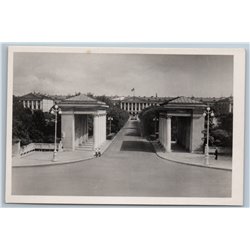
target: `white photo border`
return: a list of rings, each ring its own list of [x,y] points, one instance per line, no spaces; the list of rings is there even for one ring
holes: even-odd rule
[[[241,48],[139,48],[117,47],[65,47],[43,46],[8,46],[8,71],[7,122],[6,145],[6,174],[5,199],[6,203],[20,203],[43,204],[108,204],[127,205],[131,204],[136,205],[228,205],[243,206],[243,190],[244,168],[244,136],[245,114],[245,49]],[[118,54],[157,54],[180,55],[231,55],[234,57],[233,80],[233,95],[234,99],[233,114],[233,142],[232,175],[232,196],[227,198],[193,197],[151,197],[99,196],[54,196],[12,195],[11,191],[12,169],[12,161],[11,157],[12,153],[12,108],[13,86],[13,73],[14,52],[25,52],[30,53],[34,52],[51,53],[95,53]]]

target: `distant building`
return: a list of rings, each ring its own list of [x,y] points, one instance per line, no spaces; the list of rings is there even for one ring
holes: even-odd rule
[[[122,109],[128,112],[131,116],[135,116],[137,117],[138,115],[142,110],[151,106],[159,106],[161,102],[162,103],[172,98],[166,97],[146,97],[130,96],[128,97],[118,97],[112,98],[112,100],[114,104],[119,106]]]
[[[213,97],[196,97],[192,98],[195,99],[195,100],[203,103],[210,107],[213,107],[217,101],[221,100],[223,98]]]
[[[214,97],[205,97],[207,98],[202,97],[192,98],[195,99],[197,101],[203,102],[205,104],[210,107],[215,111],[216,115],[224,114],[233,113],[233,97],[231,96],[229,97],[222,97],[218,98]]]
[[[33,92],[35,93],[30,93],[23,96],[19,97],[19,99],[22,103],[24,108],[28,108],[32,110],[40,110],[44,112],[49,112],[50,108],[54,105],[54,100],[49,96]]]

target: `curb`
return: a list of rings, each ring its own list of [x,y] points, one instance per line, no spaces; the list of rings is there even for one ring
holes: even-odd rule
[[[102,156],[104,154],[114,141],[118,135],[119,133],[120,135],[120,133],[125,126],[128,122],[128,120],[120,130],[119,130],[111,141],[109,145],[107,147],[102,153]]]
[[[48,166],[47,167],[59,165],[66,164],[75,163],[83,161],[91,160],[92,159],[96,157],[89,157],[87,158],[81,159],[69,161],[65,161],[52,163],[48,163],[33,165],[20,165],[12,166],[12,168],[19,168],[26,167],[24,168],[31,167],[44,167]]]
[[[203,164],[193,163],[182,161],[172,159],[161,156],[157,151],[153,143],[150,140],[151,145],[152,145],[157,156],[162,159],[173,162],[182,164],[187,165],[199,167],[211,169],[220,170],[228,171],[232,172],[232,169],[228,169],[217,167],[216,167],[209,165],[208,166]]]

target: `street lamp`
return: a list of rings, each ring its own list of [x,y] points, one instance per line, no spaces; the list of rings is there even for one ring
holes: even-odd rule
[[[153,120],[155,125],[154,129],[155,131],[155,135],[156,137],[157,127],[157,122],[160,120],[156,117],[153,118]]]
[[[214,115],[213,111],[210,110],[210,107],[207,107],[205,112],[204,110],[203,116],[206,117],[207,115],[207,136],[206,140],[205,155],[205,164],[208,165],[209,165],[209,126],[210,122],[209,117],[214,117]]]
[[[54,149],[52,162],[53,160],[54,162],[58,160],[56,158],[57,152],[57,141],[56,143],[57,139],[57,118],[58,114],[61,114],[62,112],[60,108],[59,108],[57,104],[55,104],[51,109],[50,113],[55,115],[55,134]]]
[[[111,135],[111,121],[113,121],[113,118],[111,116],[107,118],[109,122],[109,129]]]

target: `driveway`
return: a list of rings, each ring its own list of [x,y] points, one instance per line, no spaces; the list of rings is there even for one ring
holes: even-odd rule
[[[120,132],[106,152],[99,158],[76,163],[43,167],[27,167],[13,168],[12,173],[12,184],[13,194],[20,195],[45,195],[98,196],[143,196],[170,197],[227,197],[231,196],[231,183],[232,173],[229,171],[203,168],[171,162],[160,158],[156,155],[150,142],[140,137],[139,121],[130,120]]]

